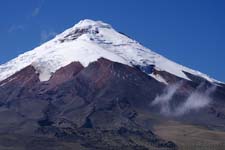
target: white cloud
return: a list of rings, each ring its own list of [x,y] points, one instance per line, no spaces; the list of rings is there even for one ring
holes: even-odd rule
[[[165,89],[164,93],[156,97],[152,103],[152,105],[159,105],[161,110],[161,113],[166,115],[170,115],[171,113],[170,102],[172,99],[177,90],[181,87],[182,83],[180,81],[180,83],[169,86]]]
[[[196,111],[207,106],[211,103],[212,99],[211,100],[210,96],[215,90],[216,88],[217,87],[213,86],[209,88],[205,91],[204,92],[200,92],[197,90],[190,95],[187,99],[181,106],[177,108],[175,113],[173,114],[178,115],[182,115],[191,111],[194,110]]]
[[[198,110],[207,106],[211,103],[212,100],[210,96],[215,90],[217,88],[214,86],[210,87],[203,91],[202,88],[203,88],[203,84],[199,85],[194,92],[192,92],[185,101],[172,110],[170,105],[173,98],[173,97],[177,91],[182,85],[182,83],[178,83],[167,87],[163,93],[155,98],[151,104],[151,105],[155,106],[156,105],[160,107],[160,113],[167,116],[180,116],[185,114],[191,111],[198,111]]]

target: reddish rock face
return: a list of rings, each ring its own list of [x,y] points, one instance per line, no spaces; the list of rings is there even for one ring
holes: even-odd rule
[[[52,76],[49,81],[46,82],[47,85],[48,83],[48,88],[50,89],[54,88],[59,85],[64,83],[65,82],[70,80],[76,76],[83,68],[84,70],[84,67],[78,62],[72,62],[72,63],[66,66],[61,68],[55,72]]]
[[[40,82],[39,80],[39,76],[36,72],[35,68],[33,66],[29,66],[16,73],[10,77],[5,80],[4,80],[0,82],[0,85],[4,86],[9,85],[17,85],[22,87],[25,86],[33,86]]]

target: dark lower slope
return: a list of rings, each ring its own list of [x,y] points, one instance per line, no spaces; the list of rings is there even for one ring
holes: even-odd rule
[[[75,62],[58,70],[48,82],[40,82],[37,74],[34,68],[30,66],[22,70],[11,77],[0,83],[0,132],[4,135],[0,139],[0,145],[5,149],[21,147],[17,149],[55,149],[59,150],[80,149],[113,149],[117,150],[122,149],[136,149],[145,150],[154,148],[157,149],[177,149],[176,143],[163,140],[165,135],[156,130],[160,137],[154,133],[156,128],[169,120],[175,120],[179,122],[196,125],[205,126],[212,129],[217,129],[224,130],[225,119],[223,118],[225,101],[224,86],[217,87],[210,96],[214,99],[203,108],[180,115],[174,115],[173,113],[178,107],[184,103],[191,94],[197,91],[203,93],[214,85],[205,81],[196,82],[200,80],[187,81],[172,75],[166,72],[154,71],[168,81],[168,85],[159,82],[141,71],[137,68],[133,68],[128,66],[101,58],[97,61],[84,68],[79,62]],[[170,98],[167,105],[171,110],[167,114],[163,113],[160,105],[152,105],[156,98],[166,93],[170,86],[174,87],[174,85],[179,85]],[[166,135],[165,139],[171,140]],[[25,136],[28,140],[24,140]]]

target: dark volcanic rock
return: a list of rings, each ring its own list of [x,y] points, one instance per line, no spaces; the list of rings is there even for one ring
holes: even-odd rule
[[[134,68],[102,58],[97,61],[84,68],[79,62],[74,62],[60,69],[54,73],[49,81],[43,82],[39,81],[38,75],[33,67],[29,66],[0,83],[0,119],[0,131],[9,134],[16,134],[30,136],[56,139],[57,146],[54,141],[52,146],[64,147],[58,143],[64,142],[75,143],[84,149],[138,149],[142,150],[154,148],[162,149],[160,148],[177,149],[177,147],[174,143],[163,140],[151,131],[151,126],[157,122],[148,118],[156,114],[160,116],[158,107],[152,107],[150,104],[157,96],[162,94],[167,86],[144,73],[138,68]],[[224,87],[220,86],[216,90],[213,96],[215,99],[212,104],[208,107],[195,114],[195,117],[186,116],[185,121],[201,123],[205,125],[208,120],[208,115],[211,115],[210,120],[215,121],[213,125],[224,122]],[[201,83],[196,82],[187,81],[165,72],[154,70],[154,66],[149,66],[146,70],[159,74],[163,77],[171,84],[178,82],[182,82],[182,86],[177,90],[173,98],[172,103],[174,107],[183,102]],[[35,145],[39,143],[34,140],[30,145]],[[209,87],[209,82],[202,87],[204,88]],[[183,120],[178,117],[174,119]],[[199,121],[199,117],[204,118]]]

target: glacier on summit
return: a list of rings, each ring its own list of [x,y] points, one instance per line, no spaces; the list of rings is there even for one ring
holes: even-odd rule
[[[219,82],[198,71],[193,70],[178,64],[162,56],[143,46],[136,41],[131,39],[125,35],[118,32],[114,29],[110,25],[100,21],[95,21],[87,19],[81,21],[71,28],[58,35],[53,39],[30,51],[24,53],[4,64],[0,66],[0,82],[17,72],[26,67],[30,65],[34,66],[39,76],[40,81],[46,81],[50,79],[52,74],[58,69],[67,65],[75,61],[79,61],[85,68],[90,63],[95,61],[102,57],[110,60],[131,66],[144,66],[154,65],[157,70],[161,71],[165,71],[187,80],[192,80],[187,77],[183,71],[202,77],[210,82]],[[160,81],[166,83],[166,81],[161,77],[150,74],[148,74]]]

